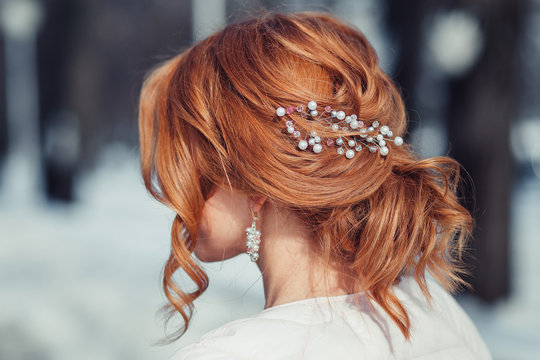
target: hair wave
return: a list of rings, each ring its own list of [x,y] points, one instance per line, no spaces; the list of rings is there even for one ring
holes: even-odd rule
[[[472,215],[458,202],[460,164],[448,157],[421,159],[407,143],[400,147],[390,145],[390,152],[385,158],[363,151],[350,160],[331,151],[316,153],[299,151],[275,114],[276,106],[305,104],[310,100],[355,114],[368,125],[376,120],[389,126],[397,136],[406,132],[406,114],[400,93],[392,81],[379,67],[377,54],[361,32],[330,14],[315,12],[287,14],[271,13],[228,26],[162,64],[146,78],[141,92],[139,118],[141,165],[145,186],[153,196],[177,212],[172,227],[172,248],[163,273],[163,289],[170,303],[165,307],[170,317],[178,311],[185,324],[173,334],[174,341],[187,329],[194,301],[208,287],[208,277],[191,256],[197,239],[197,231],[205,199],[212,184],[229,184],[232,188],[253,195],[265,195],[276,205],[290,210],[313,230],[313,246],[327,261],[344,263],[354,280],[349,291],[357,290],[361,278],[369,297],[380,305],[391,317],[408,340],[410,333],[410,318],[390,288],[403,274],[413,274],[427,299],[431,299],[426,283],[426,270],[449,292],[467,284],[461,277],[467,273],[461,257],[473,227]],[[172,276],[182,269],[195,284],[192,292],[181,290]],[[308,127],[304,120],[294,114],[296,123]],[[317,128],[318,133],[331,135],[323,128]]]

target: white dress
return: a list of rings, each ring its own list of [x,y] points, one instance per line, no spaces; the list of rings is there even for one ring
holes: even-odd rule
[[[408,312],[411,322],[411,341],[406,341],[398,328],[384,311],[375,302],[372,306],[363,293],[348,295],[307,299],[271,307],[254,316],[230,322],[206,334],[197,342],[180,349],[170,360],[206,359],[210,360],[253,359],[370,359],[467,360],[491,360],[491,355],[471,320],[452,296],[433,280],[428,280],[429,289],[433,297],[433,308],[428,305],[416,282],[410,278],[405,278],[398,284],[393,286],[394,293],[401,301]],[[360,301],[361,312],[354,303],[355,296]]]

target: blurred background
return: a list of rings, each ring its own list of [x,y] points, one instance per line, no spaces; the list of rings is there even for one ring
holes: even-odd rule
[[[181,341],[165,346],[151,345],[165,334],[156,312],[165,301],[160,284],[162,266],[168,257],[170,229],[174,214],[151,198],[144,189],[138,165],[137,102],[143,76],[153,66],[228,23],[242,19],[262,9],[282,11],[317,10],[334,12],[363,31],[379,53],[381,65],[401,86],[409,110],[410,126],[406,139],[424,156],[449,155],[461,162],[471,177],[464,200],[478,222],[469,262],[475,271],[470,281],[476,290],[456,297],[475,323],[496,359],[540,359],[540,203],[540,0],[443,0],[437,1],[363,0],[273,1],[193,0],[0,0],[0,359],[164,359],[205,332],[227,321],[259,312],[264,304],[260,274],[246,256],[204,266],[210,277],[210,288],[197,302],[191,327]]]

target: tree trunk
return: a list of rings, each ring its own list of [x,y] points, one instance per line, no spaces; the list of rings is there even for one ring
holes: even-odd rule
[[[484,42],[483,52],[475,66],[465,75],[450,82],[450,98],[447,114],[448,133],[451,147],[450,155],[460,162],[470,175],[473,183],[467,190],[468,197],[474,194],[476,202],[469,201],[467,205],[477,221],[473,239],[470,263],[474,267],[472,277],[467,279],[473,286],[477,295],[490,302],[509,294],[509,214],[511,185],[514,171],[509,142],[510,125],[516,121],[519,94],[517,85],[521,28],[524,15],[524,0],[495,0],[490,2],[478,1],[467,3],[477,15],[483,28]]]

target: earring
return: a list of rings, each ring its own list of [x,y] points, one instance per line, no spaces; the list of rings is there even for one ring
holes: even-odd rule
[[[253,219],[251,227],[246,228],[247,241],[246,244],[247,248],[247,252],[250,256],[251,261],[256,262],[259,257],[258,251],[259,249],[261,232],[256,229],[256,222],[260,217],[253,215]]]

